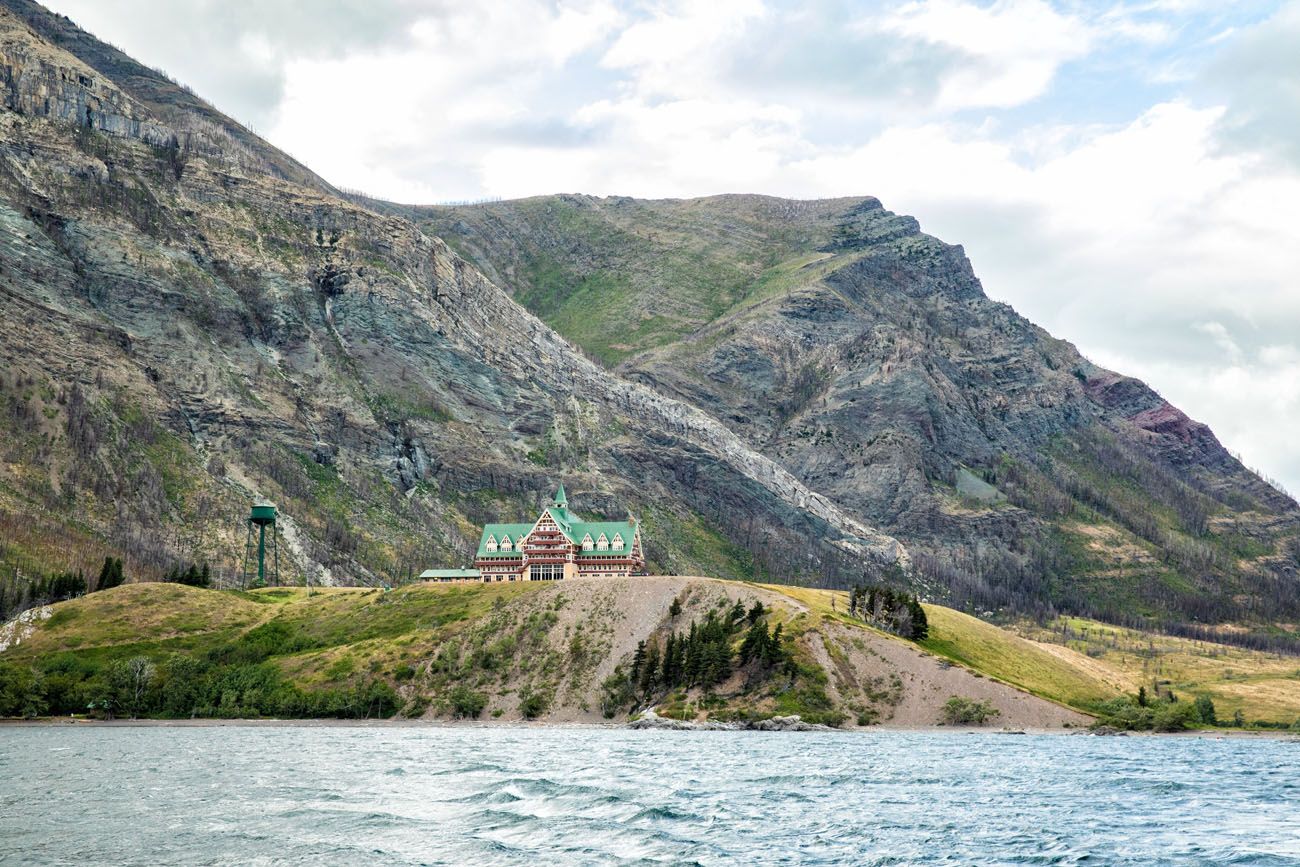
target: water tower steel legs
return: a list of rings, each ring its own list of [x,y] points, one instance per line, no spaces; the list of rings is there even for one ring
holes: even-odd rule
[[[254,505],[248,521],[242,581],[244,587],[248,588],[253,558],[256,557],[256,583],[252,586],[266,586],[267,582],[266,558],[268,541],[266,531],[269,525],[271,532],[270,543],[272,559],[272,581],[277,587],[279,583],[278,526],[276,508],[271,503],[261,502]],[[256,544],[254,544],[254,530],[256,526]]]

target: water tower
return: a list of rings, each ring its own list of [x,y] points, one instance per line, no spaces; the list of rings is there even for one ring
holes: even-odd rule
[[[279,585],[277,509],[274,505],[265,501],[259,501],[252,506],[247,523],[247,538],[243,569],[243,585],[248,588],[254,560],[256,564],[254,587],[267,586],[267,563],[268,541],[272,557],[271,566],[272,584]]]

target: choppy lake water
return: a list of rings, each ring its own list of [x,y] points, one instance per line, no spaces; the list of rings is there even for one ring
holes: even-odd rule
[[[614,863],[783,864],[897,864],[1300,865],[1300,743],[1272,741],[887,732],[832,734],[638,732],[576,728],[179,727],[0,727],[0,864],[601,864]]]

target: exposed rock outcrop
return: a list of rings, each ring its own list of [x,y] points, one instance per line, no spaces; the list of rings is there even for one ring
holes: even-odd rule
[[[808,573],[856,568],[860,560],[908,565],[904,547],[819,494],[709,414],[600,368],[447,247],[408,220],[359,206],[249,147],[246,130],[205,120],[201,145],[183,129],[200,113],[154,82],[140,99],[102,74],[127,62],[66,33],[67,25],[19,0],[4,0],[27,18],[0,9],[6,111],[0,114],[0,323],[7,398],[23,404],[9,459],[25,469],[7,506],[26,511],[39,501],[54,520],[92,527],[147,569],[179,559],[210,559],[235,572],[243,499],[268,496],[295,522],[295,574],[328,572],[342,582],[390,580],[422,565],[465,558],[483,518],[523,513],[562,475],[579,507],[633,508],[663,529],[648,535],[652,562],[671,571],[719,571],[719,540],[695,541],[699,535],[741,533]],[[50,33],[101,65],[97,69],[44,37]],[[19,453],[30,436],[55,445]],[[739,570],[742,554],[723,555]]]

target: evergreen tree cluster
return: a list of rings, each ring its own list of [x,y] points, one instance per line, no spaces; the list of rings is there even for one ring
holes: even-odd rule
[[[87,591],[87,581],[82,573],[65,572],[50,576],[42,576],[25,580],[0,581],[0,621],[5,621],[31,607],[65,600],[84,595]]]
[[[849,614],[888,632],[915,641],[921,641],[928,637],[928,621],[923,607],[914,595],[882,585],[858,585],[850,591]]]
[[[783,640],[782,625],[778,623],[769,630],[763,604],[757,601],[748,609],[738,600],[724,615],[711,610],[703,621],[693,620],[685,633],[673,631],[662,644],[656,639],[639,643],[632,662],[630,682],[643,698],[647,699],[658,693],[678,688],[709,687],[725,681],[738,666],[752,666],[767,670],[791,663],[792,657]],[[744,634],[738,653],[733,650],[733,643],[743,630]]]
[[[93,582],[80,572],[66,572],[45,576],[0,578],[0,621],[6,621],[33,607],[68,600],[92,592],[114,588],[126,583],[122,558],[107,556]],[[201,564],[176,565],[164,575],[162,581],[204,588],[212,587],[211,569],[205,561]]]
[[[163,577],[163,582],[176,583],[196,587],[207,588],[211,586],[211,578],[209,565],[205,562],[201,566],[190,563],[187,567],[176,566]]]
[[[121,585],[125,582],[122,559],[111,557],[106,557],[96,584],[96,590],[110,589]]]

